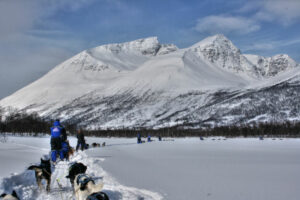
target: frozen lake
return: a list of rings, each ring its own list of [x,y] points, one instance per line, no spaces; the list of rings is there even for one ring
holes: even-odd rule
[[[86,151],[89,158],[100,161],[100,165],[104,171],[123,185],[134,188],[142,189],[160,194],[164,199],[173,200],[196,200],[200,199],[221,200],[230,200],[234,199],[245,200],[298,200],[300,196],[300,139],[288,139],[278,140],[266,139],[262,141],[255,138],[245,139],[241,138],[222,140],[209,138],[202,141],[197,138],[183,138],[172,141],[154,142],[142,144],[136,144],[136,139],[110,138],[96,138],[88,137],[87,143],[97,142],[101,143],[105,141],[107,146],[103,148],[96,148]],[[0,145],[0,159],[1,177],[7,177],[13,172],[21,173],[31,163],[38,163],[41,156],[49,152],[49,138],[10,137],[8,142]],[[73,147],[76,143],[75,138],[70,138]]]
[[[255,139],[239,139],[217,140],[208,139],[201,141],[197,138],[190,138],[186,139],[177,139],[173,142],[155,142],[136,145],[135,139],[129,140],[123,145],[117,145],[106,148],[89,151],[89,155],[97,157],[101,157],[105,158],[103,165],[104,170],[110,173],[115,177],[123,184],[155,191],[163,195],[165,199],[175,200],[190,199],[200,199],[229,200],[235,199],[252,200],[281,200],[285,199],[296,200],[300,198],[300,139],[294,139],[276,140],[266,139],[262,141]]]

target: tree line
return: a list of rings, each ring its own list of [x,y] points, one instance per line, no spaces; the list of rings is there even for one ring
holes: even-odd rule
[[[193,129],[181,127],[181,126],[161,128],[162,129],[151,129],[141,128],[110,130],[86,130],[85,134],[89,136],[108,137],[136,137],[139,132],[143,137],[147,137],[149,135],[156,137],[160,136],[163,137],[206,137],[213,136],[236,137],[256,137],[260,136],[269,137],[300,137],[300,122],[292,122],[286,121],[288,122],[277,123],[279,122],[258,123],[238,125],[224,126],[213,127],[199,128],[193,128]]]
[[[31,113],[29,114],[25,112],[21,112],[13,109],[10,109],[4,118],[4,110],[0,108],[0,133],[9,133],[16,134],[14,133],[36,136],[42,133],[43,134],[50,134],[50,128],[53,124],[54,120],[50,119],[45,119],[41,117],[36,113]],[[65,128],[70,131],[75,132],[76,128],[74,125],[70,124],[64,124]]]
[[[240,124],[236,125],[212,127],[194,128],[189,128],[185,125],[169,127],[157,129],[139,127],[118,129],[92,130],[81,128],[86,136],[111,137],[136,137],[139,132],[144,137],[150,135],[154,137],[199,137],[214,136],[237,137],[255,137],[259,136],[276,137],[300,137],[300,122],[293,122],[287,121],[285,122],[270,122],[262,123]],[[0,133],[16,133],[36,136],[41,133],[50,134],[50,128],[55,120],[42,118],[36,113],[29,114],[24,112],[11,111],[3,117],[3,111],[0,107]],[[77,125],[65,122],[62,122],[70,136],[76,134]]]

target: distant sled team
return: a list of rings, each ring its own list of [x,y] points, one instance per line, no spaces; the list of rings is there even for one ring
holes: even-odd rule
[[[94,148],[99,147],[101,147],[101,144],[99,143],[94,143],[96,142],[92,143],[92,147]],[[106,143],[104,141],[102,144],[102,147],[105,147],[106,145]]]
[[[145,143],[145,140],[142,140],[142,136],[139,132],[137,135],[137,142],[138,144]],[[152,140],[151,136],[149,133],[147,137],[147,142],[151,142],[156,140]],[[163,141],[161,136],[160,134],[158,137],[158,141]],[[170,140],[166,139],[164,141],[173,141],[175,140]]]

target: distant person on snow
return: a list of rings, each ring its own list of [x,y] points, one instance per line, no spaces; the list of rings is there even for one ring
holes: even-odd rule
[[[149,142],[153,141],[151,139],[151,135],[149,133],[148,136],[147,141]]]
[[[65,134],[65,136],[63,136],[63,131],[64,133],[65,131],[64,127],[62,127],[59,120],[55,120],[53,127],[51,127],[51,147],[51,161],[52,159],[53,163],[56,163],[56,158],[58,153],[60,155],[60,159],[63,160],[64,158],[64,156],[62,150],[61,151],[62,145],[62,137],[65,137],[66,137],[66,132]]]
[[[139,134],[138,132],[137,138],[137,142],[138,144],[142,143],[141,136],[140,132]]]
[[[162,141],[162,138],[159,134],[158,139],[160,141]]]
[[[77,142],[76,151],[78,151],[79,147],[80,147],[82,151],[84,150],[86,146],[85,141],[84,135],[82,131],[79,129],[77,133]]]

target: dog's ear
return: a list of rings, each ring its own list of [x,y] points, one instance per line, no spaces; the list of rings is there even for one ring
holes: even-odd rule
[[[13,190],[12,195],[13,196],[17,198],[18,199],[19,199],[15,190]]]
[[[103,192],[100,192],[97,194],[101,195],[101,199],[104,200],[109,200],[109,198],[107,194]]]
[[[67,177],[66,175],[66,178],[70,178],[69,174]]]
[[[2,197],[2,198],[6,196],[8,194],[4,193],[3,194],[2,193],[0,197]]]

